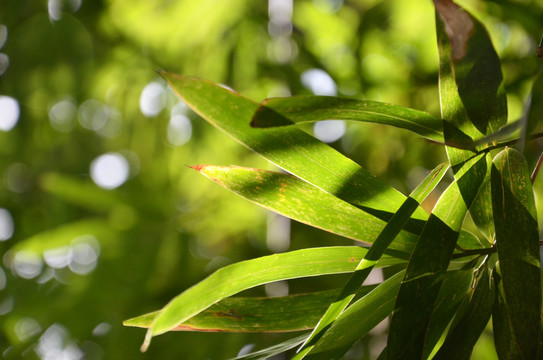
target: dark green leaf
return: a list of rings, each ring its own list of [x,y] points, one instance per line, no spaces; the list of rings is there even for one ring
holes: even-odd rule
[[[320,359],[324,360],[341,359],[345,353],[351,348],[353,344],[366,334],[390,314],[394,306],[394,303],[400,284],[404,272],[402,271],[382,283],[374,290],[356,302],[344,311],[317,342],[309,354],[302,352],[298,354],[294,359],[300,359],[305,357],[307,359]]]
[[[257,127],[272,127],[288,125],[304,122],[313,122],[321,120],[350,120],[384,124],[406,129],[425,137],[443,142],[442,121],[430,114],[425,112],[390,104],[372,101],[323,96],[296,96],[285,98],[272,98],[263,102],[254,115],[251,125]]]
[[[425,226],[410,259],[404,280],[400,289],[391,323],[388,341],[387,354],[388,359],[415,358],[422,358],[424,344],[431,317],[443,278],[448,266],[459,235],[459,231],[468,208],[476,194],[481,183],[485,176],[487,167],[485,155],[479,155],[468,162],[457,172],[458,180],[452,183],[439,200],[433,212]]]
[[[539,246],[539,235],[534,197],[529,173],[526,162],[522,154],[512,148],[507,148],[496,156],[493,162],[491,183],[492,187],[492,202],[496,234],[496,241],[503,285],[505,301],[513,335],[522,358],[529,359],[537,359],[539,352],[539,341],[541,314],[541,288]]]
[[[484,26],[467,12],[449,0],[434,0],[436,11],[436,22],[440,67],[439,79],[442,117],[448,121],[443,123],[445,141],[452,143],[478,139],[497,131],[506,124],[507,114],[506,100],[502,83],[503,79],[500,62]],[[451,164],[454,166],[466,160],[474,154],[472,152],[448,147],[447,150]]]
[[[304,342],[308,335],[309,334],[305,334],[289,340],[284,342],[262,350],[249,354],[237,357],[230,360],[264,360],[269,359],[276,355],[280,354],[294,348]]]
[[[330,306],[319,322],[317,326],[313,331],[304,346],[309,347],[313,347],[313,339],[321,336],[329,326],[340,314],[348,305],[370,273],[374,266],[394,240],[417,207],[432,191],[442,179],[449,167],[442,164],[432,171],[416,189],[411,194],[379,235],[370,249],[367,254],[357,267],[355,272],[343,289],[339,297]],[[306,353],[312,352],[310,348]]]
[[[443,344],[433,359],[438,360],[454,359],[460,360],[464,359],[469,360],[474,347],[481,334],[485,328],[490,318],[494,301],[494,287],[491,282],[489,270],[485,267],[478,279],[477,285],[466,308],[459,314],[447,336]]]

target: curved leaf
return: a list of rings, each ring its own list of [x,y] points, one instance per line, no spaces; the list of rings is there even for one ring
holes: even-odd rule
[[[210,331],[233,332],[276,332],[308,330],[313,328],[328,306],[338,295],[340,290],[332,290],[312,293],[268,298],[256,298],[234,297],[224,299],[177,326],[171,331]],[[161,311],[157,311],[124,321],[122,325],[136,327],[149,328],[153,320]],[[376,285],[368,285],[361,289],[362,296],[374,289]]]
[[[229,190],[255,203],[283,215],[306,224],[343,236],[367,243],[372,243],[386,224],[377,218],[342,200],[291,175],[287,174],[256,169],[237,167],[227,167],[207,165],[200,165],[193,168]],[[402,233],[391,249],[409,253],[414,244],[414,237],[408,234]],[[419,204],[415,204],[414,211]],[[409,254],[405,254],[406,259]]]
[[[350,272],[354,270],[361,259],[368,251],[363,248],[351,246],[349,247],[336,247],[314,248],[267,256],[237,263],[221,268],[199,283],[181,293],[169,302],[154,319],[149,329],[142,349],[145,350],[148,346],[152,337],[170,331],[220,300],[252,287],[275,281],[304,277]],[[398,260],[386,258],[379,265],[383,266],[398,263]]]
[[[454,143],[460,139],[471,140],[477,139],[496,132],[507,123],[507,107],[500,62],[484,26],[467,12],[450,0],[434,0],[436,11],[436,25],[439,55],[439,80],[442,117],[448,121],[444,123],[444,135],[446,143]],[[473,155],[473,152],[447,147],[450,163],[454,166],[466,160]]]
[[[413,212],[417,207],[432,191],[442,179],[449,167],[443,164],[432,171],[410,195],[398,211],[391,219],[377,238],[362,261],[358,265],[355,272],[343,289],[340,295],[329,307],[305,343],[303,347],[313,347],[312,342],[314,338],[320,337],[348,305],[359,290],[376,263],[384,253],[391,245],[398,234]],[[306,354],[310,353],[311,349],[308,350]]]
[[[443,344],[433,359],[438,360],[454,359],[463,360],[461,359],[469,360],[474,347],[481,334],[485,328],[490,318],[494,301],[494,287],[491,280],[489,270],[485,267],[478,280],[477,285],[469,302],[461,315],[457,317]]]
[[[290,125],[305,122],[313,122],[321,120],[350,120],[383,124],[405,129],[433,140],[443,142],[442,120],[428,113],[421,111],[390,104],[373,101],[325,96],[296,96],[292,97],[268,99],[262,103],[254,115],[251,125],[255,127],[272,127]]]
[[[181,98],[197,113],[213,125],[219,128],[239,142],[292,174],[324,190],[377,216],[388,219],[401,205],[406,197],[395,189],[385,184],[353,161],[332,148],[301,130],[294,127],[261,129],[252,128],[249,124],[259,104],[209,81],[160,72],[177,95]],[[413,218],[426,221],[428,214],[421,209],[417,209]]]
[[[514,149],[507,148],[496,156],[493,162],[491,182],[492,190],[492,203],[496,234],[496,242],[505,298],[505,302],[514,339],[522,358],[529,359],[537,359],[539,354],[539,340],[542,302],[539,248],[539,235],[534,196],[528,168],[523,155]]]
[[[467,209],[471,204],[486,174],[487,167],[485,155],[481,155],[468,162],[457,173],[460,177],[450,185],[440,198],[422,232],[410,259],[404,280],[400,289],[391,322],[387,350],[387,357],[391,359],[414,358],[421,358],[424,350],[424,345],[436,300],[445,273],[450,262]]]

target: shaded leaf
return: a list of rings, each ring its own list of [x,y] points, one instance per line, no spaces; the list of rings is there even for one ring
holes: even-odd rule
[[[257,204],[288,217],[306,224],[366,243],[372,243],[386,224],[377,218],[344,201],[289,174],[239,167],[227,167],[207,165],[200,165],[192,167],[204,175],[233,192]],[[413,237],[408,234],[402,233],[392,249],[405,252],[404,257],[407,257],[413,245]],[[415,209],[419,205],[415,203]]]
[[[487,325],[490,318],[494,301],[494,290],[490,276],[489,270],[485,267],[479,277],[474,291],[469,302],[466,307],[457,317],[443,344],[433,359],[437,360],[448,359],[469,360],[474,347],[481,334]]]
[[[492,202],[496,234],[496,241],[503,285],[505,302],[513,335],[521,357],[527,359],[537,359],[539,352],[539,341],[541,314],[541,284],[539,250],[539,235],[534,197],[529,173],[526,162],[522,154],[512,148],[506,148],[494,158],[492,170]]]
[[[296,356],[293,359],[321,359],[326,360],[341,359],[346,352],[351,348],[353,344],[366,334],[388,316],[394,307],[394,302],[404,273],[403,271],[396,274],[382,283],[375,289],[345,310],[315,344],[310,353],[306,354],[307,348]]]
[[[361,286],[368,276],[376,263],[391,244],[417,207],[432,191],[442,179],[449,167],[442,164],[432,171],[411,194],[379,235],[370,249],[364,258],[357,267],[355,272],[343,289],[339,297],[332,303],[315,328],[304,345],[304,347],[314,347],[312,340],[321,336],[331,324],[349,304],[355,295],[361,288]],[[310,348],[306,353],[312,352]]]
[[[252,287],[275,281],[304,277],[350,272],[354,270],[361,259],[368,251],[363,248],[353,246],[349,247],[335,247],[313,248],[272,255],[237,263],[221,268],[199,283],[181,293],[169,302],[154,319],[147,334],[143,349],[149,345],[151,337],[170,331],[220,300]],[[397,260],[387,258],[382,260],[381,265],[397,263]]]
[[[323,96],[295,96],[293,97],[268,99],[262,103],[254,115],[251,125],[255,127],[272,127],[290,125],[305,122],[313,122],[321,120],[349,120],[385,124],[409,130],[420,135],[436,141],[443,141],[442,120],[430,114],[425,112],[390,104],[373,101]]]
[[[304,334],[292,339],[290,339],[284,342],[259,351],[254,352],[246,355],[237,357],[230,360],[265,360],[294,348],[304,342],[308,335],[309,334]]]
[[[441,286],[435,303],[424,346],[424,354],[423,358],[428,358],[434,348],[449,325],[452,319],[471,288],[473,280],[473,269],[468,270],[448,271]]]
[[[468,139],[474,140],[496,132],[506,124],[507,112],[505,93],[502,86],[503,79],[500,62],[484,26],[467,12],[449,0],[434,0],[436,11],[436,25],[439,55],[439,78],[442,118],[447,120],[443,126],[445,141],[453,143],[464,136]],[[466,160],[474,154],[470,151],[461,150],[451,147],[447,147],[450,163],[454,166]]]
[[[409,262],[405,277],[399,292],[391,322],[388,340],[387,355],[388,359],[413,358],[421,358],[423,353],[425,340],[437,296],[459,235],[459,231],[468,208],[476,194],[481,183],[485,176],[487,168],[486,158],[483,154],[465,163],[463,168],[458,171],[459,178],[449,186],[440,198],[434,209],[421,234]]]

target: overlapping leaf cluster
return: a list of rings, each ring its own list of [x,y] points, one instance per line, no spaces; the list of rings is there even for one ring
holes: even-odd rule
[[[469,359],[476,342],[492,318],[496,349],[500,358],[537,359],[540,352],[541,291],[538,224],[530,174],[523,153],[492,141],[507,122],[507,110],[499,59],[482,24],[450,0],[435,0],[440,72],[441,118],[420,111],[377,102],[314,96],[269,99],[261,105],[208,81],[162,73],[178,96],[203,118],[287,172],[274,172],[248,168],[200,165],[193,168],[239,196],[290,218],[361,242],[369,246],[311,248],[245,261],[222,268],[203,281],[178,295],[160,311],[126,321],[126,325],[149,328],[143,348],[148,347],[152,337],[174,330],[227,331],[312,331],[282,344],[242,357],[246,359],[263,359],[299,346],[294,359],[338,359],[382,320],[391,316],[387,346],[379,358],[390,359]],[[353,161],[293,125],[326,119],[340,119],[377,123],[403,128],[444,145],[450,164],[441,164],[407,197],[377,179]],[[246,289],[274,281],[346,272],[353,273],[348,283],[336,291],[272,298],[228,298]],[[455,178],[441,196],[429,215],[418,206],[435,188],[450,167]],[[372,268],[405,263],[405,268],[378,285],[370,287],[362,285]],[[468,213],[480,230],[478,236],[466,231],[463,226]]]

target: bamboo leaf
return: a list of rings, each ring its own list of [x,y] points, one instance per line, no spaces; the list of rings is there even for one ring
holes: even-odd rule
[[[473,280],[473,269],[466,270],[448,271],[447,275],[444,279],[439,291],[432,315],[431,321],[428,328],[428,334],[424,346],[424,354],[423,358],[428,358],[455,315],[461,304],[465,299],[471,287]]]
[[[469,360],[474,347],[481,334],[485,328],[490,318],[494,301],[494,288],[490,276],[490,271],[485,267],[479,277],[477,283],[476,287],[467,306],[463,311],[461,315],[456,319],[443,344],[433,359],[437,360],[450,359],[464,359]]]
[[[537,359],[539,354],[539,341],[541,314],[541,284],[539,250],[539,235],[534,197],[529,173],[526,162],[522,154],[512,148],[507,148],[496,156],[493,162],[491,183],[492,189],[492,202],[496,234],[496,242],[501,272],[505,302],[514,339],[521,357],[527,359]]]
[[[385,222],[336,197],[317,188],[291,175],[263,170],[238,167],[227,167],[207,165],[200,165],[192,167],[204,175],[231,191],[259,205],[298,221],[343,236],[367,243],[372,243],[386,224]],[[404,231],[391,249],[406,253],[403,257],[407,257],[414,244],[414,237]],[[418,205],[415,203],[415,208],[410,213],[406,222]]]
[[[304,294],[267,298],[256,298],[234,297],[224,299],[177,326],[171,331],[210,331],[233,332],[262,332],[295,331],[312,329],[316,324],[328,306],[339,294],[340,290],[333,290]],[[153,320],[160,312],[157,311],[124,321],[122,325],[134,327],[149,328]],[[361,295],[366,294],[375,288],[375,285],[368,285],[361,288]]]
[[[519,351],[511,326],[508,310],[505,299],[505,295],[499,262],[498,262],[493,272],[493,276],[494,284],[496,289],[494,303],[492,311],[492,320],[495,346],[499,359],[517,359],[521,358]]]
[[[436,23],[439,57],[439,77],[442,118],[447,120],[443,126],[445,140],[452,143],[464,137],[469,140],[477,139],[496,132],[506,124],[507,112],[505,93],[503,89],[503,79],[500,62],[484,26],[467,12],[449,0],[434,0],[436,11]],[[474,152],[447,147],[450,163],[454,166],[470,158]]]
[[[290,339],[284,342],[256,352],[242,356],[237,357],[230,360],[264,360],[269,359],[276,355],[280,354],[294,348],[303,342],[307,338],[308,334],[304,334],[292,339]]]
[[[433,140],[443,142],[442,121],[430,114],[425,112],[390,104],[373,101],[323,96],[296,96],[294,97],[268,99],[261,104],[254,115],[251,125],[255,127],[274,127],[306,122],[313,122],[321,120],[349,120],[383,124],[405,129]]]
[[[287,171],[321,189],[361,208],[386,221],[401,205],[406,198],[403,194],[379,180],[357,164],[330,147],[301,130],[294,127],[261,129],[252,128],[249,124],[258,107],[258,104],[216,84],[203,80],[160,72],[177,95],[181,98],[197,113],[209,122],[222,130],[239,142]],[[413,216],[416,219],[425,221],[428,215],[422,209],[418,209]],[[420,220],[417,225],[420,230]]]
[[[345,310],[322,336],[311,350],[311,352],[307,354],[308,348],[297,354],[293,359],[321,359],[325,360],[340,359],[352,346],[357,341],[366,334],[388,316],[394,307],[394,303],[404,271],[396,274],[382,283],[375,289]]]
[[[303,353],[310,354],[313,344],[312,340],[320,337],[348,305],[359,290],[376,263],[390,246],[413,212],[418,206],[432,191],[442,179],[449,167],[442,164],[432,171],[411,194],[379,235],[370,249],[364,258],[357,267],[355,272],[343,289],[340,295],[329,307],[303,346],[309,348]]]
[[[152,337],[170,331],[220,300],[252,287],[275,281],[304,277],[350,272],[354,271],[361,259],[368,251],[363,248],[352,246],[350,247],[337,247],[313,248],[272,255],[237,263],[221,268],[199,283],[183,292],[168,303],[154,319],[147,333],[146,339],[142,349],[146,349]],[[379,266],[384,266],[398,263],[398,260],[387,258],[382,260]]]
[[[467,162],[457,173],[458,179],[450,185],[440,198],[421,234],[409,262],[405,277],[399,292],[391,322],[386,356],[390,359],[411,358],[422,358],[425,340],[438,293],[456,244],[462,223],[468,208],[471,204],[486,173],[487,167],[486,158],[483,154]]]

